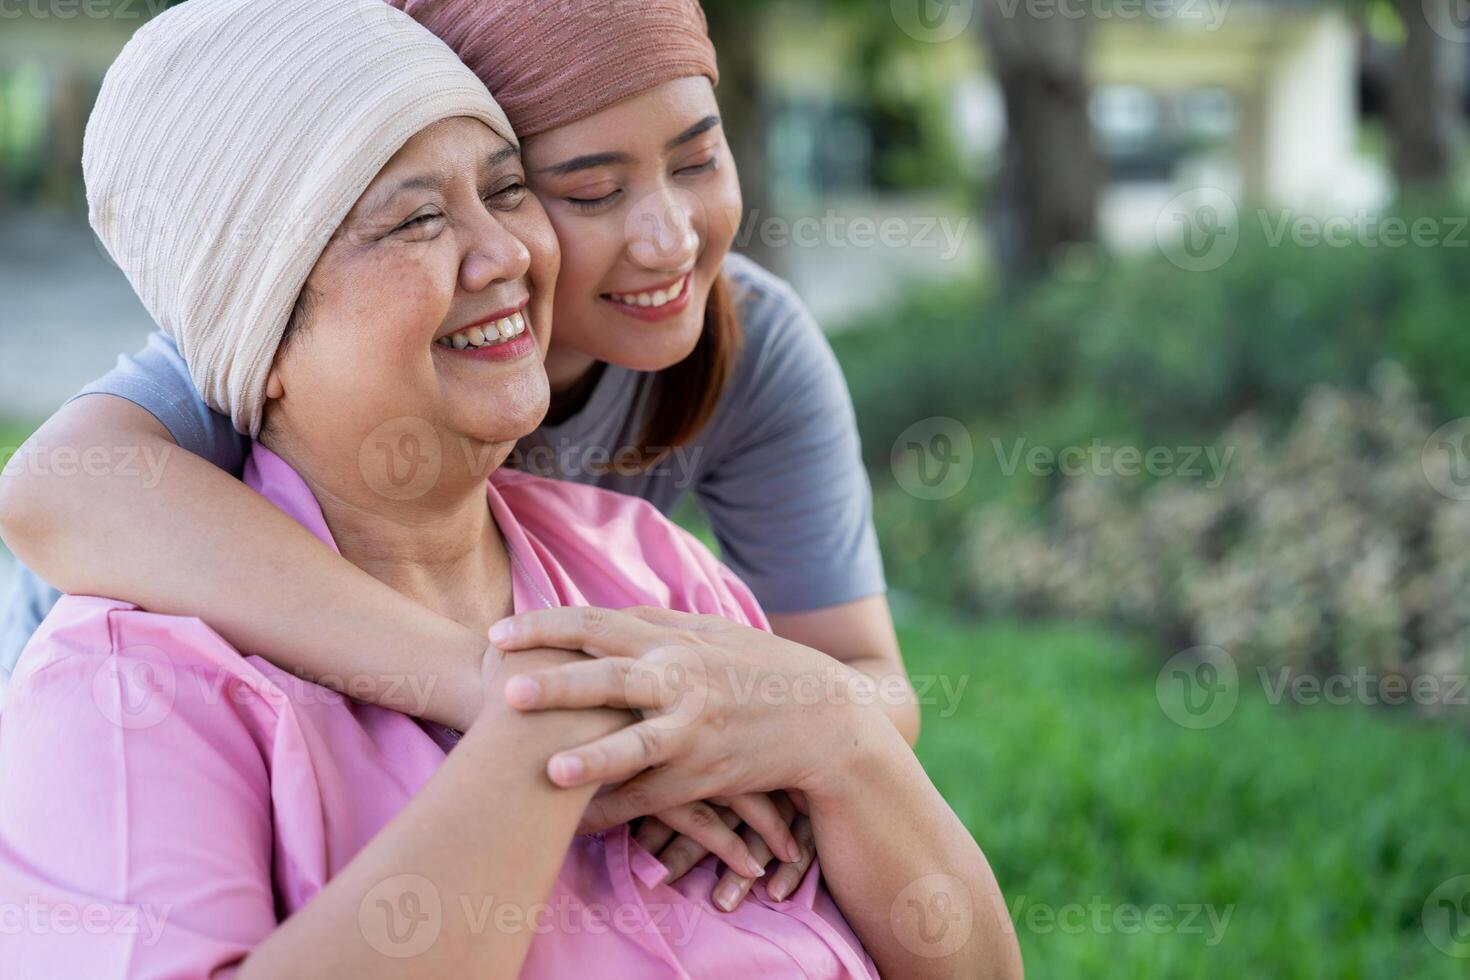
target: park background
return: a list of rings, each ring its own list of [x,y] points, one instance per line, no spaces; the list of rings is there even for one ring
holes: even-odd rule
[[[1470,968],[1470,691],[1470,177],[1463,133],[1470,104],[1470,7],[1462,0],[708,0],[724,78],[719,92],[747,203],[737,246],[793,281],[829,333],[853,392],[904,650],[927,705],[919,755],[992,859],[1032,977],[1455,977]],[[147,334],[149,319],[86,226],[79,167],[82,130],[103,72],[127,38],[164,0],[0,0],[0,444],[7,459],[38,421]],[[0,586],[13,573],[0,548]]]

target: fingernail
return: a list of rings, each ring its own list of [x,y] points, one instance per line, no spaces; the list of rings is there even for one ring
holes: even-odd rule
[[[557,756],[551,762],[551,769],[554,780],[562,784],[575,782],[581,779],[585,772],[585,766],[582,760],[575,756]]]
[[[757,861],[754,857],[747,858],[746,871],[747,877],[755,878],[759,878],[765,875],[765,867]]]
[[[739,885],[734,882],[727,882],[720,886],[715,897],[716,904],[725,911],[732,911],[739,899],[740,891]]]
[[[540,684],[532,678],[525,676],[518,676],[510,679],[507,683],[505,689],[505,696],[513,705],[528,706],[534,703],[540,692]]]
[[[773,885],[768,889],[768,893],[772,899],[777,902],[781,902],[785,900],[789,887],[784,881]]]
[[[786,853],[786,859],[788,863],[798,863],[802,858],[800,846],[796,842],[792,841],[788,845]]]
[[[495,644],[503,644],[508,642],[512,638],[513,630],[508,621],[503,620],[493,625],[490,629],[488,635],[490,641]]]

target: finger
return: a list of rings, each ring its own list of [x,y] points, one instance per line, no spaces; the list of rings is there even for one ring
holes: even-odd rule
[[[625,614],[636,618],[652,625],[685,629],[696,631],[708,631],[731,625],[732,621],[719,616],[691,613],[654,606],[635,606],[620,610]]]
[[[577,833],[592,833],[614,827],[640,817],[661,812],[705,798],[706,794],[698,785],[691,786],[687,778],[672,775],[667,768],[640,773],[631,780],[591,799],[584,811]]]
[[[655,815],[650,815],[641,819],[638,829],[634,836],[635,841],[649,853],[658,856],[676,836],[676,832]]]
[[[731,912],[743,902],[754,882],[754,877],[740,874],[736,867],[727,867],[717,884],[712,894],[713,902],[724,911]],[[742,832],[741,837],[764,874],[764,867],[771,862],[774,858],[761,836],[752,828],[746,827]]]
[[[663,708],[665,685],[659,683],[659,672],[627,658],[586,659],[509,678],[503,688],[506,702],[518,710],[576,709],[598,707],[633,708],[641,710],[659,710]]]
[[[784,791],[784,792],[800,814],[809,814],[809,806],[803,791],[792,788]]]
[[[689,731],[687,726],[671,725],[658,716],[632,725],[573,750],[556,753],[547,763],[547,775],[557,786],[569,787],[626,780],[645,769],[661,764],[678,754]],[[658,812],[684,800],[669,800],[644,812]],[[607,797],[627,792],[626,786]]]
[[[730,867],[742,870],[754,877],[764,874],[764,862],[758,863],[748,842],[732,828],[738,824],[738,817],[728,821],[717,811],[705,802],[696,802],[660,812],[659,818],[686,837],[694,840],[709,852],[715,854]],[[677,874],[665,879],[673,881]]]
[[[560,607],[528,611],[496,622],[489,630],[489,640],[500,650],[508,652],[535,647],[550,647],[582,651],[597,657],[616,656],[636,658],[646,651],[660,645],[659,638],[667,636],[667,630],[623,612],[595,607]]]
[[[800,861],[783,863],[776,869],[767,883],[767,892],[774,901],[782,902],[799,886],[815,856],[815,844],[812,824],[808,817],[801,815],[796,818],[792,830],[801,852]]]
[[[741,794],[730,798],[727,805],[751,828],[760,835],[772,854],[786,861],[798,861],[801,854],[789,827],[795,814],[795,808],[782,797],[779,804],[774,796],[766,793]]]
[[[711,851],[695,837],[681,834],[658,855],[659,859],[668,870],[664,883],[670,883],[679,879]],[[719,814],[722,824],[733,832],[740,822],[738,815],[727,809],[716,806],[715,812]]]

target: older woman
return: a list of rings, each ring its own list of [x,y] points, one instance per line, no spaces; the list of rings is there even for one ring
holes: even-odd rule
[[[6,940],[5,969],[24,976],[442,976],[817,977],[1010,975],[1019,961],[985,860],[872,699],[857,696],[861,676],[813,651],[807,660],[752,651],[738,664],[683,655],[612,662],[547,651],[483,658],[483,701],[463,735],[347,699],[234,649],[200,620],[149,613],[114,599],[67,596],[38,631],[16,676],[0,733],[0,906],[25,910],[26,922]],[[512,612],[571,605],[653,606],[765,626],[750,593],[690,538],[637,499],[496,469],[547,409],[544,353],[558,253],[544,214],[526,190],[514,134],[482,85],[439,40],[377,0],[191,0],[141,30],[110,71],[88,129],[85,164],[94,228],[179,348],[208,403],[256,439],[245,475],[249,486],[350,562],[413,601],[477,630]],[[815,867],[783,902],[759,890],[734,913],[718,913],[706,898],[714,870],[702,867],[674,885],[624,826],[574,835],[598,783],[574,772],[544,775],[555,752],[619,731],[632,719],[619,706],[637,707],[666,736],[713,710],[731,724],[726,756],[748,760],[701,777],[709,797],[788,789],[812,818],[831,895]],[[596,678],[554,674],[508,689],[520,671],[613,663]],[[736,667],[762,697],[741,705],[712,679]],[[827,693],[817,700],[766,695],[819,676]],[[548,712],[537,697],[554,686],[573,704]]]

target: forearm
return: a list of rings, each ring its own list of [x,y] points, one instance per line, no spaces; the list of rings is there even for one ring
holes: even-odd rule
[[[578,820],[595,788],[570,790],[554,787],[543,774],[550,754],[578,739],[606,734],[630,720],[627,712],[602,710],[523,715],[499,705],[487,706],[436,774],[414,798],[323,890],[252,952],[239,973],[242,978],[346,976],[368,978],[447,976],[512,978],[518,974],[533,935],[532,907],[545,901],[561,867]],[[389,929],[407,924],[389,920],[410,889],[430,904],[436,895],[440,914],[419,926],[438,934],[421,954],[399,957],[408,947],[384,949]],[[529,654],[526,665],[563,662],[566,654]],[[517,910],[513,919],[501,917],[505,908]],[[495,927],[504,920],[519,924],[512,928]],[[432,904],[420,905],[421,912],[432,913]]]
[[[174,445],[164,429],[141,409],[128,405],[134,417],[114,406],[110,416],[126,424],[96,425],[96,407],[78,411],[98,396],[72,403],[29,440],[8,469],[0,493],[0,531],[14,552],[43,578],[67,593],[114,596],[154,612],[202,617],[235,647],[356,698],[462,728],[475,718],[480,704],[479,669],[485,642],[476,632],[435,614],[337,556],[298,523],[230,475]],[[94,448],[100,457],[162,460],[157,466],[74,468],[63,475],[46,463],[62,449],[82,459]]]
[[[784,638],[822,652],[874,681],[872,694],[887,716],[909,745],[916,744],[920,728],[920,713],[916,697],[906,671],[886,596],[875,595],[844,604],[804,612],[770,614],[772,632]]]
[[[857,657],[844,661],[845,665],[861,673],[872,681],[878,705],[907,744],[911,747],[917,743],[920,727],[920,713],[916,696],[909,678],[901,668],[897,668],[889,657],[875,655]]]
[[[883,975],[922,978],[1019,978],[1022,974],[1019,949],[1000,889],[979,846],[927,777],[911,750],[879,723],[854,736],[861,744],[856,763],[833,775],[827,787],[807,793],[823,877],[837,903]]]

